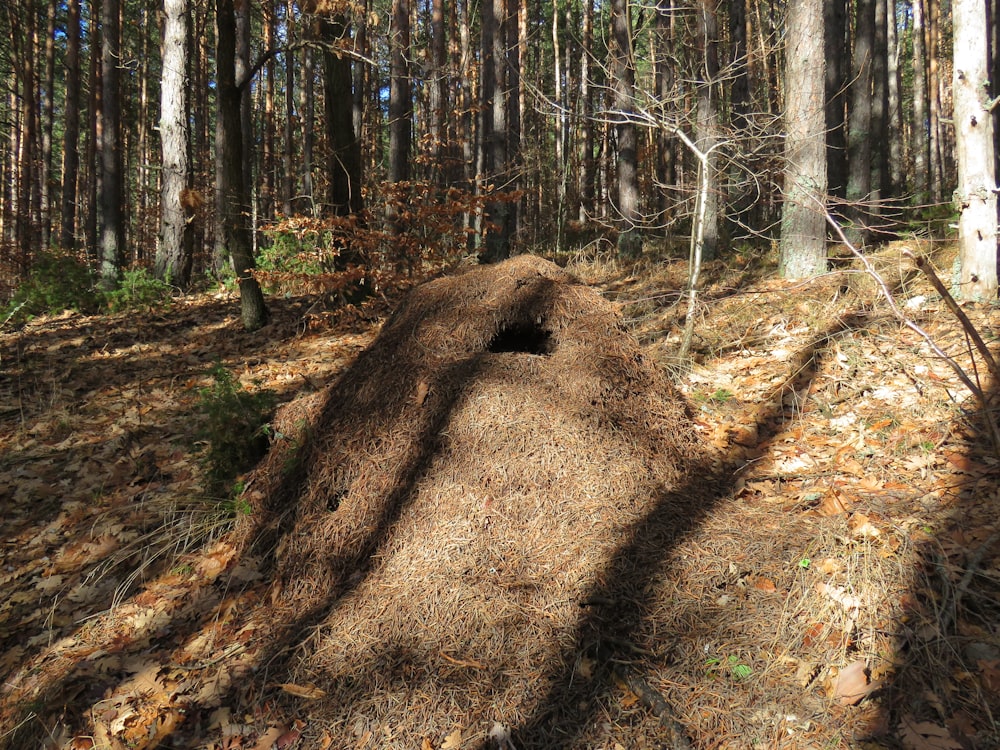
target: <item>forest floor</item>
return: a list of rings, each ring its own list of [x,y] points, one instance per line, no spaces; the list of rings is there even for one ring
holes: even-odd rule
[[[726,490],[664,559],[642,634],[636,632],[628,679],[616,670],[595,710],[602,743],[562,747],[684,747],[650,740],[649,722],[676,722],[695,748],[828,748],[983,749],[1000,747],[1000,448],[994,440],[997,386],[942,299],[899,252],[905,246],[949,269],[951,247],[896,243],[872,258],[910,326],[899,319],[855,261],[846,258],[828,275],[800,284],[777,280],[774,267],[748,258],[710,265],[695,332],[695,365],[679,374],[673,360],[683,323],[685,263],[668,259],[627,263],[596,253],[570,257],[568,270],[620,307],[646,358],[673,374],[691,406],[699,432],[731,470]],[[323,689],[261,661],[263,649],[239,615],[276,595],[265,575],[241,556],[225,525],[226,503],[206,498],[199,451],[197,399],[219,360],[249,389],[272,389],[283,403],[296,403],[334,380],[372,343],[396,300],[382,299],[365,308],[325,312],[310,298],[271,298],[272,323],[255,334],[241,331],[236,301],[221,293],[183,297],[162,311],[94,316],[71,313],[35,319],[22,329],[0,332],[0,748],[295,748],[404,747],[438,750],[489,746],[485,729],[460,725],[433,735],[393,736],[389,726],[330,726],[316,709]],[[1000,307],[968,303],[962,308],[991,347],[1000,333]],[[440,657],[472,680],[494,680],[487,665],[443,652]],[[951,357],[986,393],[986,410],[929,342]],[[494,748],[535,746],[497,724],[489,733]],[[579,654],[578,680],[592,679],[592,655]]]

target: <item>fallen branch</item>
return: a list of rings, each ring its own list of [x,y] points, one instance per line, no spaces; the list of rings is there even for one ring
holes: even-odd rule
[[[1000,379],[1000,370],[993,356],[975,327],[939,278],[931,265],[927,263],[925,258],[915,256],[911,250],[907,248],[902,251],[904,256],[910,258],[928,279],[934,288],[939,293],[949,309],[960,322],[963,328],[973,341],[984,360],[991,375],[996,379]]]
[[[886,283],[863,254],[854,245],[847,237],[840,226],[825,207],[817,200],[827,221],[844,245],[862,264],[867,274],[875,280],[895,317],[904,325],[919,335],[937,356],[949,365],[963,384],[980,403],[983,417],[989,429],[995,454],[1000,455],[1000,430],[990,410],[986,395],[980,386],[973,381],[958,362],[943,351],[928,333],[905,314],[899,307]],[[972,324],[960,309],[942,284],[940,289],[953,306],[952,311],[958,314],[964,330],[975,338],[977,348],[982,353],[986,351],[984,358],[991,373],[996,377],[996,364],[994,359],[985,349],[985,345]],[[926,263],[922,267],[919,261],[917,266],[927,274]],[[916,259],[912,252],[906,251],[908,257]],[[940,280],[934,275],[934,279],[940,284]]]

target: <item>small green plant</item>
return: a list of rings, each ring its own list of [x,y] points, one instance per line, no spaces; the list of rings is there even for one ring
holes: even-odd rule
[[[742,663],[738,656],[730,655],[725,659],[711,658],[706,661],[707,673],[711,675],[721,672],[727,672],[731,679],[735,681],[743,681],[749,678],[753,674],[753,670],[749,665]]]
[[[226,497],[227,501],[239,494],[233,491],[236,478],[250,469],[266,453],[268,446],[268,424],[276,403],[275,395],[271,390],[247,391],[235,376],[220,363],[216,363],[210,371],[213,383],[198,390],[197,409],[204,419],[196,437],[208,444],[203,457],[210,492]],[[233,512],[242,512],[241,508],[234,503]]]
[[[123,272],[122,277],[117,287],[106,295],[109,308],[112,312],[120,312],[128,310],[149,310],[161,308],[172,302],[173,287],[168,283],[153,276],[144,268],[133,268]]]
[[[19,325],[36,316],[48,313],[57,313],[66,310],[76,310],[82,312],[93,312],[99,307],[100,297],[94,288],[94,279],[86,265],[74,256],[52,251],[39,254],[25,281],[20,285],[0,315],[0,322]]]
[[[710,394],[699,392],[695,394],[695,399],[701,403],[712,402],[718,404],[723,404],[728,402],[735,398],[734,394],[727,389],[721,388]]]

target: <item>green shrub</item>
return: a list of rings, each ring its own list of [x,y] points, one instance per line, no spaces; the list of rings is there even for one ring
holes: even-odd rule
[[[115,289],[106,295],[109,308],[113,312],[119,312],[129,310],[149,310],[161,308],[171,303],[174,289],[170,284],[153,276],[144,268],[133,268],[123,272],[122,277]]]
[[[202,423],[197,434],[198,439],[208,443],[203,457],[209,492],[229,499],[236,479],[254,466],[267,451],[269,424],[276,402],[275,394],[271,390],[247,391],[235,376],[220,363],[216,363],[210,371],[213,383],[198,390],[197,408],[202,417]]]
[[[32,317],[48,313],[58,313],[68,309],[83,312],[94,312],[99,308],[100,296],[94,289],[94,278],[87,266],[74,256],[52,251],[39,254],[27,278],[19,287],[0,315],[0,323],[10,322],[21,324]]]

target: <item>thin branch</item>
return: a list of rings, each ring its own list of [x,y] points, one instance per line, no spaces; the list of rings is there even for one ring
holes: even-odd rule
[[[812,198],[819,206],[829,224],[845,246],[862,264],[869,276],[875,280],[895,317],[904,325],[919,335],[937,356],[949,365],[963,384],[979,402],[982,408],[982,413],[989,428],[995,453],[1000,454],[1000,430],[990,410],[985,393],[968,375],[959,363],[943,351],[928,333],[913,321],[898,307],[891,291],[884,280],[873,267],[870,262],[849,240],[841,228],[823,204],[813,196]]]
[[[948,308],[960,322],[982,356],[992,376],[1000,381],[1000,370],[993,356],[980,335],[968,317],[958,304],[937,275],[932,266],[927,263],[925,258],[916,257],[909,248],[902,250],[903,255],[913,260],[917,267],[921,270],[944,300]]]

